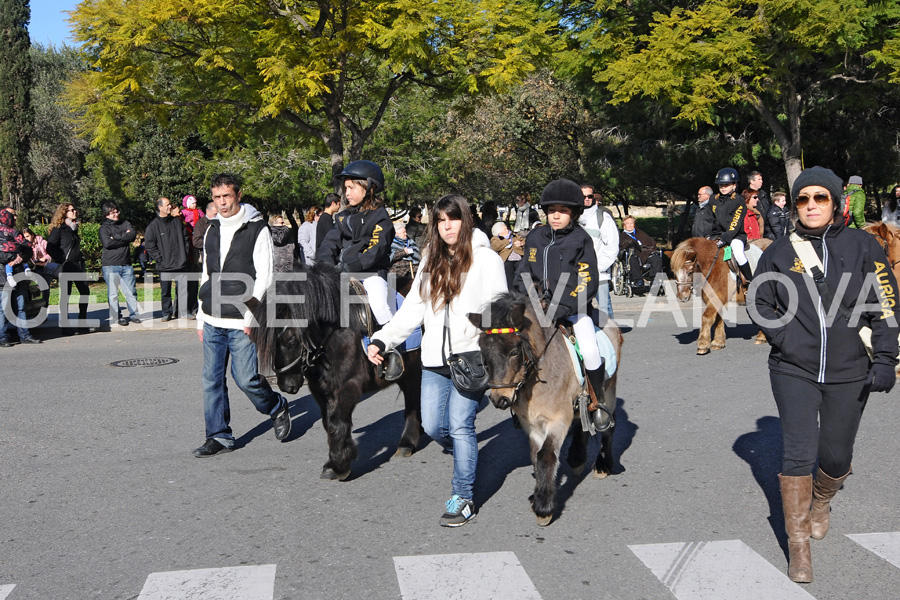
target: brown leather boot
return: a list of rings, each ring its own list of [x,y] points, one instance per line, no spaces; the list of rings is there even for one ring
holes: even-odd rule
[[[815,477],[813,488],[813,498],[811,512],[811,537],[818,540],[824,538],[829,528],[830,520],[830,501],[842,486],[845,479],[849,476],[850,472],[838,478],[832,478],[826,474],[819,468]]]
[[[789,561],[788,574],[791,580],[798,583],[810,583],[813,579],[810,545],[809,541],[811,529],[810,507],[812,496],[812,475],[797,477],[779,475],[785,523],[785,529],[788,536]]]

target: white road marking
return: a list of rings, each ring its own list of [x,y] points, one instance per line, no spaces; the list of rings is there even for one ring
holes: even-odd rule
[[[886,533],[852,534],[846,534],[850,539],[889,562],[895,566],[900,568],[900,532],[890,532]]]
[[[777,598],[781,600],[809,600],[813,597],[796,584],[790,581],[783,569],[777,568],[769,563],[740,540],[727,541],[636,545],[627,546],[679,600],[757,600],[761,598]]]
[[[9,584],[5,585],[0,585],[0,600],[5,600],[15,587],[15,584]]]
[[[491,552],[484,553],[394,557],[394,563],[403,600],[542,600],[540,595],[513,552]]]
[[[149,575],[137,600],[273,600],[276,565],[230,567],[153,573]]]

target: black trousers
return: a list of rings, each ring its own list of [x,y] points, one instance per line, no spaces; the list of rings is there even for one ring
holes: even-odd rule
[[[784,446],[782,474],[786,476],[803,476],[811,474],[817,458],[820,469],[833,478],[844,476],[850,469],[854,444],[860,421],[868,399],[869,388],[864,381],[842,384],[820,384],[800,377],[770,372],[771,385],[781,421]]]
[[[196,275],[188,279],[187,273],[193,273],[193,269],[189,266],[179,271],[160,272],[161,307],[164,315],[178,315],[183,317],[190,313],[196,312],[198,305],[199,277]],[[177,311],[174,310],[172,298],[172,283],[177,281],[176,297],[178,301]]]

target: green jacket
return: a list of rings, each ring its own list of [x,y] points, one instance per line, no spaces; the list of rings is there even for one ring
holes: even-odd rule
[[[861,229],[865,223],[865,209],[866,197],[861,185],[856,184],[850,184],[845,188],[845,193],[850,195],[850,213],[851,217],[847,225],[852,228],[856,228]]]

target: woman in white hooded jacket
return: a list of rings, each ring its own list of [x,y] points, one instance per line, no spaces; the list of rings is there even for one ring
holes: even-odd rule
[[[482,313],[495,296],[508,291],[502,259],[491,248],[487,236],[475,228],[471,211],[465,199],[457,195],[447,195],[435,204],[429,221],[427,250],[408,297],[392,319],[373,335],[367,354],[373,363],[381,364],[383,352],[401,344],[418,326],[425,325],[421,348],[423,369],[421,394],[423,427],[428,435],[453,454],[454,468],[451,497],[440,521],[441,526],[454,527],[463,525],[474,515],[473,492],[478,452],[475,425],[477,406],[483,394],[460,391],[454,387],[446,361],[452,347],[453,353],[477,350],[480,331],[467,318],[467,313]],[[445,318],[449,329],[449,344],[444,344]]]

